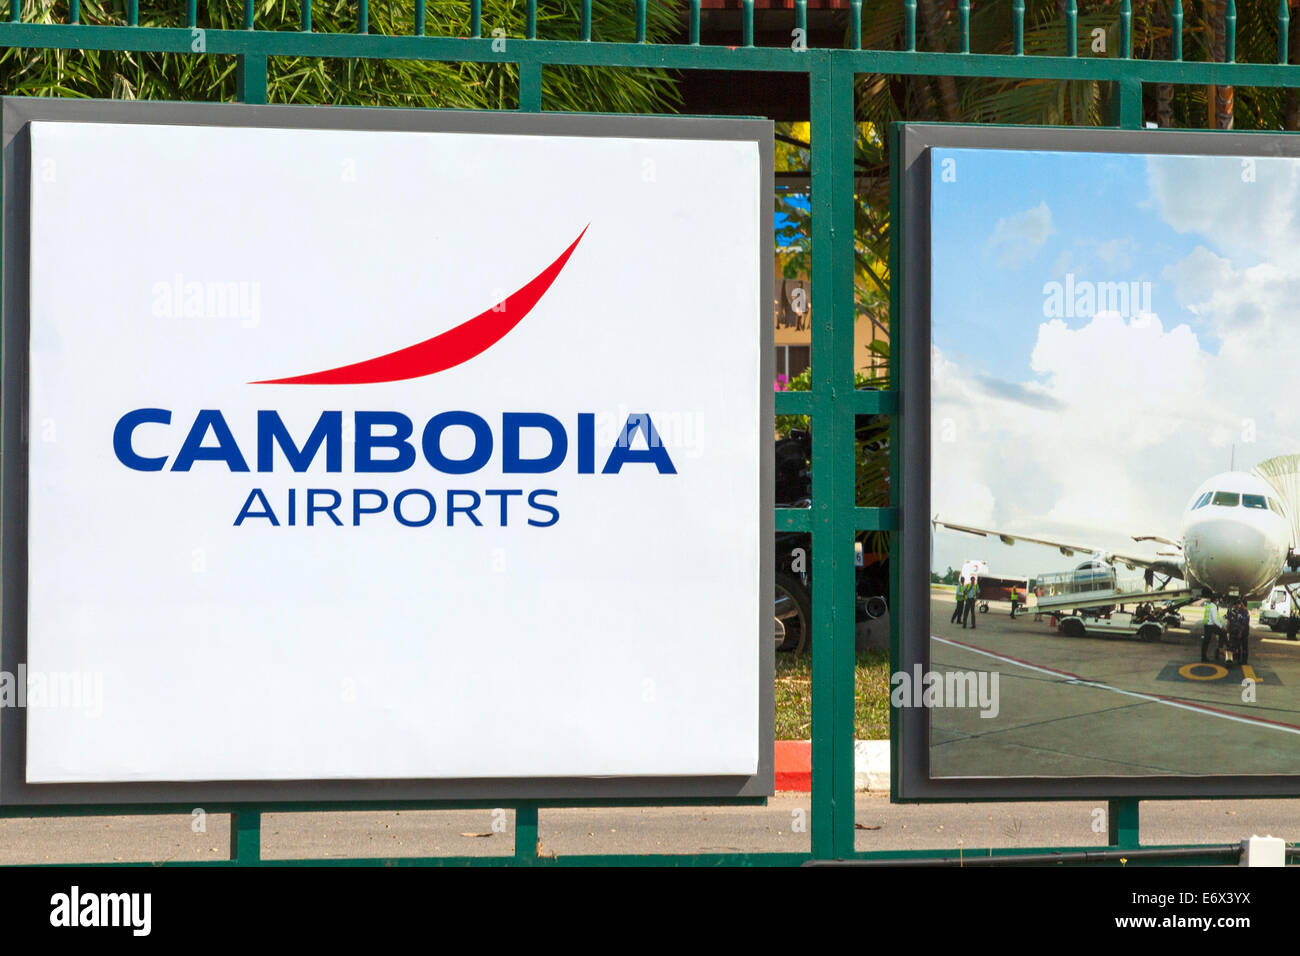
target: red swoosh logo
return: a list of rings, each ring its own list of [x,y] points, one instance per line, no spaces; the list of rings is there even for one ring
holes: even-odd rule
[[[363,361],[317,372],[277,379],[258,381],[249,384],[321,385],[366,384],[407,380],[425,376],[459,365],[479,355],[509,333],[533,308],[554,282],[587,231],[588,225],[564,252],[531,281],[493,307],[434,337],[406,348]]]

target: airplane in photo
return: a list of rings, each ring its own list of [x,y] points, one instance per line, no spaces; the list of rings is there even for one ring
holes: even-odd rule
[[[1250,600],[1266,597],[1273,587],[1300,584],[1300,557],[1294,549],[1290,518],[1276,490],[1265,479],[1253,474],[1230,470],[1207,479],[1194,492],[1180,520],[1181,534],[1176,538],[1148,535],[1133,535],[1134,542],[1153,541],[1176,549],[1151,558],[1044,538],[968,526],[933,518],[933,526],[976,535],[999,538],[1007,546],[1019,541],[1057,548],[1064,556],[1085,555],[1110,565],[1122,564],[1131,569],[1143,568],[1167,578],[1185,581],[1188,588],[1219,600],[1229,597]]]

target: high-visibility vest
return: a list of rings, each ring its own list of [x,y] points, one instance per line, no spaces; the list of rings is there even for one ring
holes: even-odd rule
[[[1211,614],[1211,608],[1215,606],[1212,601],[1207,601],[1203,608],[1203,624],[1207,624],[1210,622]]]

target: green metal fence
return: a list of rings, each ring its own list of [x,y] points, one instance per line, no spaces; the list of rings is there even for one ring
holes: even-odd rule
[[[1099,82],[1112,85],[1113,122],[1120,127],[1141,127],[1143,84],[1300,88],[1300,66],[1288,65],[1290,17],[1288,0],[1276,6],[1276,62],[1236,63],[1237,7],[1234,0],[1222,4],[1223,62],[1184,61],[1182,0],[1172,2],[1167,60],[1132,57],[1132,0],[1096,4],[1117,21],[1119,46],[1110,56],[1079,55],[1079,15],[1076,0],[1065,1],[1064,39],[1056,53],[1026,55],[1026,1],[1010,0],[1010,53],[972,53],[972,0],[957,1],[957,51],[918,50],[917,0],[902,0],[903,49],[863,49],[863,0],[849,0],[844,47],[755,46],[755,0],[740,0],[740,30],[732,45],[701,44],[701,0],[688,0],[686,44],[646,43],[647,0],[634,0],[636,43],[592,41],[592,0],[581,0],[579,41],[539,38],[537,0],[526,0],[526,34],[501,43],[485,32],[481,0],[469,0],[469,36],[428,35],[425,0],[416,0],[410,35],[371,34],[368,0],[357,0],[355,33],[313,33],[311,0],[301,0],[300,30],[258,30],[254,0],[243,0],[243,30],[199,29],[197,0],[185,0],[185,27],[140,27],[138,0],[126,0],[125,25],[83,25],[79,0],[67,0],[66,23],[25,23],[22,0],[11,0],[9,22],[0,22],[0,47],[235,56],[239,100],[266,103],[268,57],[349,58],[516,64],[519,110],[541,111],[543,69],[566,66],[803,74],[808,78],[811,131],[812,271],[812,390],[776,394],[776,413],[813,417],[813,489],[811,510],[776,509],[777,530],[808,532],[812,537],[813,619],[811,853],[538,857],[538,809],[550,806],[644,805],[646,801],[538,801],[517,803],[514,857],[320,861],[335,864],[581,864],[784,865],[833,860],[939,862],[949,851],[859,853],[854,850],[854,712],[855,624],[854,537],[862,531],[898,531],[902,489],[897,456],[891,462],[892,507],[860,508],[855,501],[854,443],[856,415],[889,414],[891,447],[900,448],[907,424],[898,416],[899,354],[910,346],[902,337],[896,282],[891,311],[891,391],[854,389],[855,80],[866,74]],[[262,812],[489,807],[490,803],[371,802],[314,804],[208,805],[206,811],[232,813],[230,864],[259,864]],[[1139,847],[1137,800],[1112,800],[1109,815],[1109,846],[1117,851]],[[115,806],[0,809],[7,816],[189,812],[189,806]],[[1079,847],[987,851],[982,856],[1009,863],[1047,853],[1074,853],[1065,860],[1119,863],[1120,855]],[[1176,858],[1183,863],[1221,863],[1228,848],[1185,848]],[[808,28],[808,0],[795,0],[789,23],[791,30]],[[910,610],[893,603],[893,660],[899,660],[899,619]],[[891,593],[898,596],[897,561],[892,561]]]

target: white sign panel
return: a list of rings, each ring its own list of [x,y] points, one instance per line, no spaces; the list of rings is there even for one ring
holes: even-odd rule
[[[33,122],[31,130],[28,693],[27,782],[79,782],[747,775],[759,767],[759,626],[772,595],[760,584],[760,448],[772,438],[760,415],[761,248],[760,156],[754,142]]]

